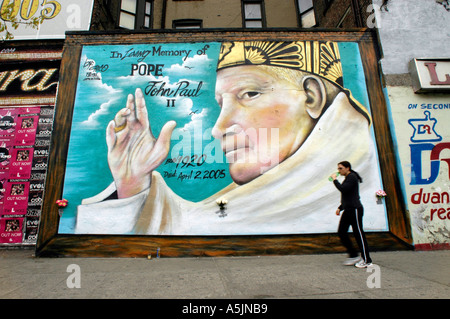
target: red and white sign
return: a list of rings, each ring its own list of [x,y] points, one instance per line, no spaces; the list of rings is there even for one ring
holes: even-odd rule
[[[450,58],[442,58],[430,59],[425,58],[417,59],[412,60],[409,65],[411,74],[413,81],[413,86],[415,93],[432,92],[450,92]]]

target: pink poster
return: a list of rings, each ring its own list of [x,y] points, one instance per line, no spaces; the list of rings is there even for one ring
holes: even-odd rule
[[[12,150],[12,154],[11,158],[9,178],[12,179],[29,179],[31,174],[31,169],[33,156],[34,152],[33,148],[29,147],[27,148],[15,148]]]
[[[28,107],[14,107],[0,108],[0,244],[11,244],[32,243],[36,241],[37,232],[42,203],[52,125],[53,110],[49,107],[32,106]]]
[[[38,123],[39,118],[38,114],[34,116],[23,116],[19,117],[19,126],[16,130],[15,137],[15,145],[19,147],[22,146],[34,145],[35,140],[36,136],[36,131]]]
[[[7,185],[5,193],[4,203],[3,216],[8,215],[15,215],[19,214],[21,215],[25,215],[27,211],[29,190],[29,181],[19,182],[14,182],[10,181]]]
[[[0,218],[0,243],[21,243],[23,235],[22,232],[24,217],[11,217],[9,218]]]
[[[0,109],[0,135],[5,136],[11,135],[14,134],[17,124],[16,120],[17,122],[18,110],[15,108],[2,108],[4,109]]]

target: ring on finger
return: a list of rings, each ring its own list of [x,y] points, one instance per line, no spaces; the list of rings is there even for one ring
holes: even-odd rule
[[[114,129],[115,133],[122,131],[124,128],[125,130],[126,125],[126,121],[125,123],[119,126],[115,126]]]

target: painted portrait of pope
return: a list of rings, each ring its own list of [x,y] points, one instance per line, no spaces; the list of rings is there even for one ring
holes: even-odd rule
[[[367,210],[368,228],[382,230],[387,227],[384,207],[375,204],[374,191],[382,188],[378,167],[376,149],[371,131],[371,117],[368,108],[359,103],[345,86],[338,43],[326,41],[295,41],[289,42],[245,41],[221,43],[216,71],[215,94],[216,104],[209,107],[219,108],[220,112],[211,131],[213,138],[219,141],[227,162],[231,183],[213,195],[196,202],[184,199],[173,191],[156,170],[167,159],[173,132],[177,125],[176,121],[168,121],[159,132],[153,132],[149,119],[149,104],[141,87],[129,94],[122,107],[110,121],[106,128],[107,159],[113,180],[108,188],[92,197],[84,199],[77,209],[75,232],[79,234],[211,235],[299,234],[336,232],[338,221],[333,215],[340,198],[328,178],[339,162],[346,159],[365,178],[360,187],[361,197]],[[227,203],[218,207],[221,199]]]

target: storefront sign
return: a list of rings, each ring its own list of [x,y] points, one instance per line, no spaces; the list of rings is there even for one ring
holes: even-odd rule
[[[7,0],[1,0],[0,3],[1,14],[0,18],[7,26],[9,31],[13,33],[15,40],[48,39],[64,39],[66,31],[77,31],[89,29],[93,4],[93,0],[60,0],[56,1],[52,0],[13,0],[14,4],[9,15],[5,13],[11,1]],[[28,25],[34,18],[43,18],[43,22],[39,24],[37,29],[33,28]],[[12,28],[12,23],[19,21],[19,25],[17,29]]]
[[[49,103],[54,103],[59,79],[59,72],[60,60],[51,60],[49,61],[20,61],[20,63],[3,63],[0,67],[0,106],[23,105]]]
[[[52,61],[50,62],[26,63],[10,65],[5,64],[0,67],[0,96],[31,93],[34,94],[42,92],[47,92],[55,94],[58,80],[59,61]]]
[[[411,88],[405,87],[388,87],[389,93],[393,123],[399,159],[403,176],[405,196],[410,216],[414,244],[417,249],[429,249],[435,247],[449,247],[450,211],[450,130],[448,124],[450,117],[450,102],[447,94],[434,94],[424,95],[412,94]]]
[[[443,59],[413,59],[410,63],[409,67],[413,82],[413,86],[415,93],[434,92],[450,92],[450,59]]]

